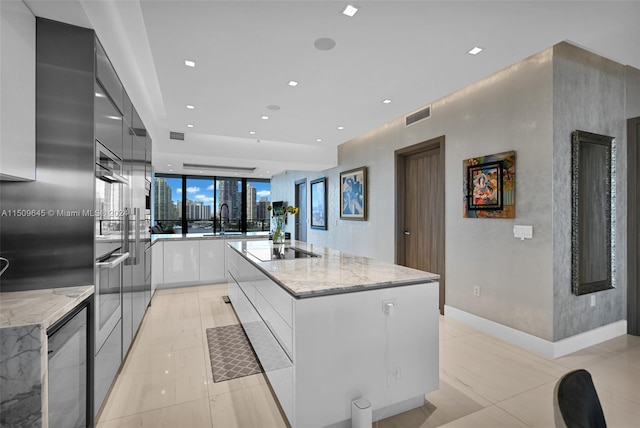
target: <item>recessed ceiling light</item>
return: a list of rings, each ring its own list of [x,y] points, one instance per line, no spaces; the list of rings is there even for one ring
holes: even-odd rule
[[[347,16],[352,17],[356,14],[358,10],[359,9],[352,5],[347,5],[343,11],[342,13]]]
[[[261,119],[266,120],[270,118],[266,115],[262,115],[261,118]]]
[[[97,92],[95,93],[95,97],[102,98],[106,97],[105,96],[104,94]]]
[[[195,67],[196,64],[195,61],[189,60],[185,60],[184,62],[185,66],[190,67]]]
[[[316,142],[322,142],[322,139],[318,139],[320,138],[316,139]]]
[[[175,170],[171,169],[168,171],[172,172]]]
[[[319,38],[314,42],[314,46],[319,50],[327,51],[332,49],[336,46],[336,42],[333,39],[329,38]]]
[[[109,115],[107,116],[106,117],[113,120],[121,120],[121,117]]]
[[[381,102],[384,104],[388,104],[392,102],[390,99],[386,99]]]
[[[299,82],[292,80],[291,79],[288,83],[288,85],[294,87],[298,85],[299,83]]]
[[[199,173],[203,173],[203,171],[199,171]]]
[[[249,132],[251,135],[255,135],[257,133],[255,131],[251,131]]]
[[[170,167],[173,165],[171,164],[166,165],[169,167]]]
[[[195,109],[195,106],[191,105],[186,105],[186,108],[189,109]]]
[[[344,126],[338,126],[337,129],[339,130],[343,130],[344,128]]]
[[[468,53],[472,55],[476,55],[482,51],[484,49],[482,48],[477,46],[468,51]]]
[[[195,126],[192,124],[187,124],[186,126],[189,128],[193,128]]]
[[[271,173],[269,172],[271,171],[266,171],[267,174]]]

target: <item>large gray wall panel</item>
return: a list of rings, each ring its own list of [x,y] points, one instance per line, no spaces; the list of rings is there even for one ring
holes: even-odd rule
[[[92,31],[45,20],[37,19],[36,74],[36,181],[20,183],[0,182],[0,201],[2,210],[44,210],[45,216],[4,216],[0,218],[0,254],[12,263],[1,279],[1,292],[94,284],[93,217],[74,214],[94,210],[94,153],[93,130],[94,39]]]

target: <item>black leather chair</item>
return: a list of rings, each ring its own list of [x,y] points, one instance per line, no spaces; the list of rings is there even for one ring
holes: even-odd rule
[[[557,382],[554,392],[554,417],[557,428],[606,428],[606,423],[602,407],[589,372],[583,369],[579,369],[566,374]]]

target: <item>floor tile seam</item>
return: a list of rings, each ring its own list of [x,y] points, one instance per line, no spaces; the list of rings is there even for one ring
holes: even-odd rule
[[[531,425],[527,423],[523,420],[508,410],[502,407],[497,403],[493,405],[498,409],[502,410],[510,416],[522,423],[525,427],[535,428],[535,425]],[[552,403],[549,404],[552,405]]]
[[[554,380],[552,380],[530,388],[526,390],[522,391],[500,400],[496,401],[494,404],[499,405],[504,402],[528,393],[536,389],[540,388],[549,384],[553,384],[555,385],[557,383],[558,379]],[[501,407],[502,409],[502,406],[498,406]],[[553,392],[552,395],[553,397]]]
[[[627,395],[622,393],[619,391],[614,390],[610,388],[605,385],[598,385],[596,388],[596,393],[599,391],[605,391],[610,394],[614,395],[615,397],[619,399],[623,399],[636,404],[640,407],[640,397],[637,399],[632,398]]]
[[[267,386],[267,383],[265,383],[259,384],[261,383],[254,385],[250,385],[239,387],[225,391],[226,392],[221,392],[210,394],[210,399],[214,399],[221,396],[228,395],[235,393],[237,393],[255,388],[259,388],[263,386]],[[256,376],[254,375],[248,375],[251,376]],[[216,383],[220,383],[222,382],[218,382]],[[274,397],[275,401],[276,397]]]
[[[481,403],[477,403],[472,397],[468,397],[473,401],[485,408],[495,404],[496,400],[488,397],[484,394],[480,392],[475,388],[465,382],[461,379],[445,369],[441,369],[443,373],[451,379],[455,380],[457,382],[462,385],[466,388],[471,392],[489,403],[487,406]],[[457,390],[455,386],[450,384],[453,388]],[[457,391],[461,392],[461,393],[466,396],[463,391]]]
[[[145,410],[134,413],[107,419],[101,417],[98,423],[111,422],[140,415],[147,413],[156,412],[160,410],[182,405],[202,400],[206,400],[208,399],[205,397],[195,399],[171,404],[164,406],[159,407]]]

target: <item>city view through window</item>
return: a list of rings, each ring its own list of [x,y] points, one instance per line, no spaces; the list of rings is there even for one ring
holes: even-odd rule
[[[268,231],[270,227],[270,214],[267,208],[270,204],[270,181],[264,180],[243,179],[224,177],[196,177],[159,175],[155,176],[154,199],[154,221],[167,233],[203,233]]]

